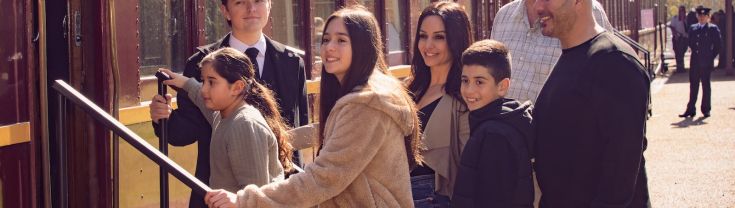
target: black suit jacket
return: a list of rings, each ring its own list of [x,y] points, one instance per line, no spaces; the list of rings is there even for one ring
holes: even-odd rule
[[[265,82],[275,93],[283,118],[290,124],[297,126],[306,125],[308,121],[308,114],[305,85],[304,63],[302,59],[283,45],[266,37],[267,47],[263,76]],[[195,176],[204,183],[208,185],[210,174],[209,149],[212,128],[199,109],[188,97],[186,92],[181,89],[177,89],[177,100],[178,108],[173,110],[168,120],[168,143],[174,146],[184,146],[198,142],[198,155]],[[195,53],[188,59],[182,75],[201,81],[201,70],[198,64],[206,55],[221,48],[229,47],[230,33],[217,42],[197,48]],[[202,196],[197,196],[193,191],[190,200],[190,207],[205,207]],[[153,123],[155,133],[158,137],[160,125]]]
[[[291,125],[296,127],[308,124],[308,113],[306,96],[304,63],[302,59],[292,51],[288,50],[284,45],[269,38],[266,38],[266,49],[263,73],[260,79],[272,90],[275,92],[281,113],[285,120]]]

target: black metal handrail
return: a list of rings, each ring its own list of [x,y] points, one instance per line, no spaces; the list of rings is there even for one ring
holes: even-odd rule
[[[644,66],[652,79],[655,78],[655,71],[653,68],[653,66],[651,58],[650,51],[645,48],[637,42],[626,35],[617,30],[614,30],[613,33],[614,34],[635,49],[642,52],[644,56]]]
[[[59,92],[58,97],[60,102],[59,111],[62,115],[58,119],[59,126],[63,126],[65,115],[65,100],[70,100],[86,112],[94,119],[112,131],[154,162],[161,168],[174,176],[196,193],[204,195],[212,189],[192,175],[160,151],[156,149],[132,131],[72,87],[62,80],[55,80],[53,88]],[[58,128],[58,136],[60,147],[60,155],[61,169],[59,190],[62,195],[60,195],[60,203],[62,207],[66,207],[67,200],[66,189],[67,191],[66,171],[65,169],[66,165],[65,148],[63,140],[65,133],[63,128]],[[295,170],[300,173],[305,171],[295,164],[292,164]],[[161,205],[168,206],[168,200],[162,199]],[[161,188],[162,193],[168,189]],[[162,173],[161,178],[168,176]],[[167,181],[164,185],[168,185]],[[165,143],[160,144],[165,146]]]
[[[54,89],[59,92],[60,99],[66,98],[74,103],[79,107],[90,115],[94,119],[118,135],[140,152],[146,156],[158,165],[164,168],[170,173],[195,192],[203,196],[212,189],[189,173],[183,168],[149,144],[147,142],[91,101],[62,80],[56,80],[53,86]],[[60,120],[59,122],[65,122]]]

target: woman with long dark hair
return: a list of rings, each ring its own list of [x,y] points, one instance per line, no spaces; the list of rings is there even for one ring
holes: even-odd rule
[[[422,161],[418,153],[419,141],[419,123],[416,109],[407,90],[400,81],[386,74],[386,70],[379,27],[373,14],[361,7],[351,7],[337,11],[327,19],[320,50],[324,63],[322,68],[319,119],[320,123],[316,141],[318,153],[313,163],[305,167],[305,172],[292,175],[286,180],[261,186],[249,185],[235,194],[221,189],[208,193],[205,200],[210,207],[322,207],[413,207],[409,179],[409,168]]]
[[[414,52],[412,64],[412,75],[408,81],[410,90],[419,109],[419,116],[422,126],[425,148],[421,153],[424,158],[424,163],[410,172],[414,202],[417,207],[448,206],[457,172],[461,151],[469,136],[468,112],[460,94],[461,76],[461,54],[472,42],[471,30],[468,16],[459,4],[451,2],[437,2],[424,9],[419,17],[414,46]]]

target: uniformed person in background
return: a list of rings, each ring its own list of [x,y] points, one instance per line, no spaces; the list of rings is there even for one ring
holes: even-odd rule
[[[710,76],[714,66],[714,61],[720,50],[722,43],[719,29],[716,25],[709,23],[710,19],[710,9],[700,5],[696,9],[697,16],[699,23],[690,25],[689,36],[689,46],[692,52],[690,62],[689,80],[690,82],[690,96],[686,111],[678,117],[693,117],[697,114],[695,106],[698,94],[700,81],[701,80],[703,92],[701,110],[705,118],[710,116],[711,104],[711,99]]]

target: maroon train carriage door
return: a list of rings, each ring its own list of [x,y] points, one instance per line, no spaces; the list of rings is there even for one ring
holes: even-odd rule
[[[34,29],[32,6],[32,0],[7,0],[0,2],[0,14],[4,14],[0,21],[0,60],[0,105],[0,207],[35,207],[33,178],[31,166],[32,157],[31,128],[31,119],[32,115],[29,109],[32,103],[30,95],[33,89],[31,77],[36,66],[34,51],[32,42]]]
[[[109,1],[85,0],[68,0],[68,10],[66,20],[66,27],[69,57],[69,78],[68,83],[107,112],[111,112],[112,99],[111,60],[109,25]],[[64,191],[68,207],[112,207],[111,152],[111,146],[110,131],[95,121],[79,108],[75,107],[71,102],[67,102],[66,134],[64,140],[66,155],[66,170],[68,185]]]

